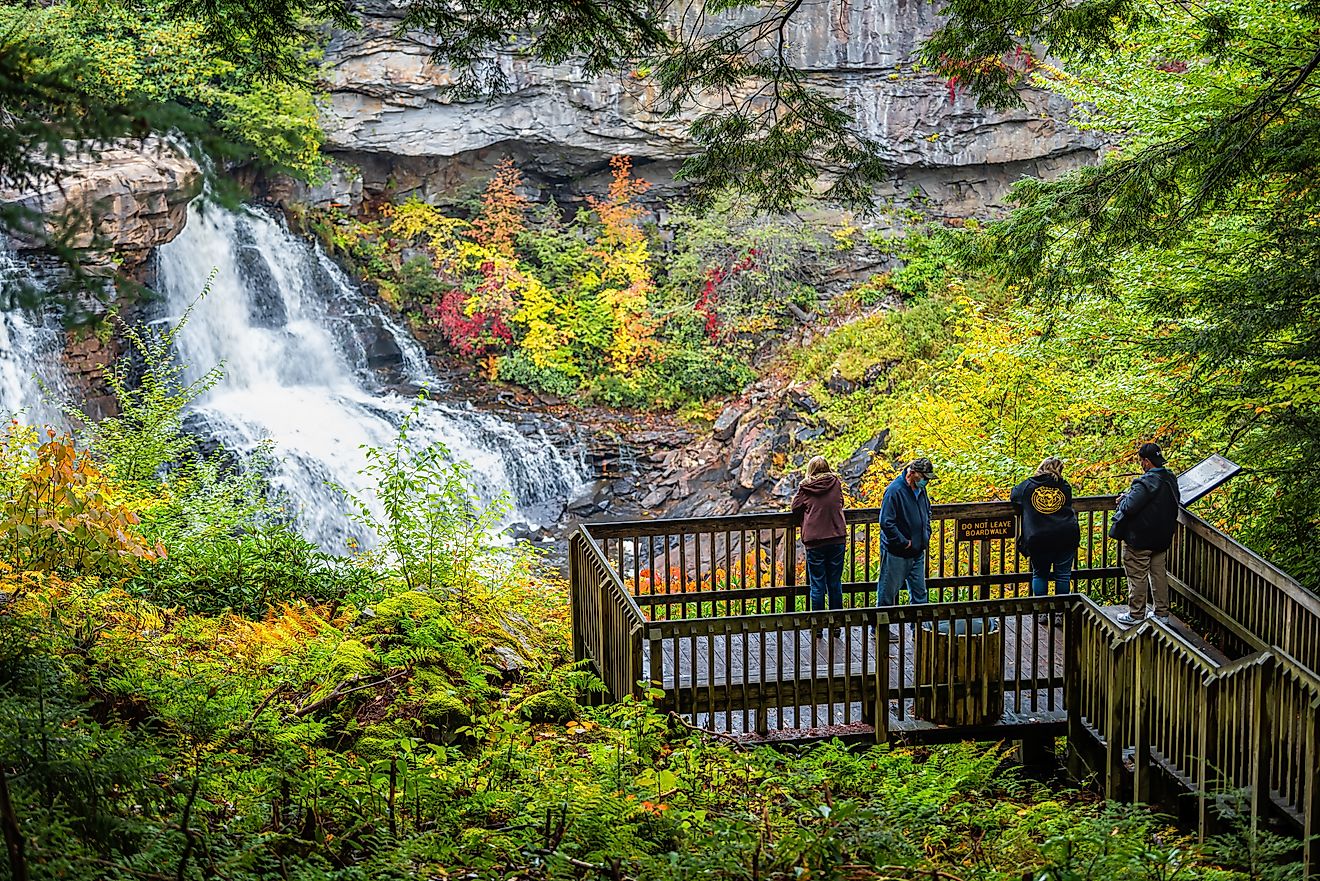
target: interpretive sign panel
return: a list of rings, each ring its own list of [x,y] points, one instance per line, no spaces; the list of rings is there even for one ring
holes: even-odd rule
[[[1204,496],[1242,470],[1240,466],[1221,455],[1213,454],[1179,476],[1178,481],[1181,504],[1187,505]]]
[[[996,517],[994,518],[962,519],[957,520],[956,535],[958,541],[976,541],[1003,538],[1012,538],[1015,534],[1015,517]]]

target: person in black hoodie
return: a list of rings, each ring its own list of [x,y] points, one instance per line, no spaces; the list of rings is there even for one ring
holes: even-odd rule
[[[1020,517],[1019,551],[1028,556],[1032,572],[1031,587],[1034,596],[1047,596],[1050,576],[1054,577],[1056,595],[1070,592],[1071,576],[1080,540],[1080,531],[1076,515],[1071,506],[1073,495],[1072,488],[1063,477],[1063,461],[1057,457],[1049,457],[1041,462],[1035,474],[1012,489],[1011,500]]]
[[[1137,457],[1144,472],[1119,499],[1109,536],[1123,542],[1122,559],[1129,586],[1129,609],[1117,615],[1117,621],[1124,625],[1135,625],[1147,616],[1147,594],[1153,595],[1153,614],[1158,618],[1167,618],[1170,613],[1166,563],[1167,552],[1172,542],[1180,506],[1180,493],[1176,475],[1167,469],[1160,447],[1153,443],[1145,443],[1139,449]]]
[[[810,609],[814,611],[826,609],[826,599],[831,610],[843,608],[842,583],[846,546],[846,531],[841,480],[831,471],[826,459],[817,455],[807,463],[805,481],[800,485],[792,502],[792,511],[802,516],[800,532],[805,551],[810,594]]]

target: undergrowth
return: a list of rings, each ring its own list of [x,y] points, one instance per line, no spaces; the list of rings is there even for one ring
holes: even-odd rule
[[[835,741],[800,749],[751,748],[704,734],[653,707],[656,690],[609,705],[591,705],[603,686],[589,670],[570,662],[567,588],[533,556],[495,543],[480,508],[458,503],[463,487],[436,488],[429,477],[462,482],[433,452],[376,451],[372,468],[386,497],[381,553],[328,559],[296,545],[241,466],[201,457],[167,434],[179,428],[156,404],[189,398],[165,369],[153,401],[125,400],[121,419],[87,438],[44,436],[13,422],[0,439],[0,481],[7,538],[0,561],[0,831],[7,846],[0,877],[18,881],[173,881],[481,879],[1044,879],[1119,878],[1154,881],[1289,876],[1288,851],[1270,837],[1217,839],[1203,849],[1145,809],[1106,804],[1082,792],[1051,790],[1017,775],[997,744],[857,749]]]

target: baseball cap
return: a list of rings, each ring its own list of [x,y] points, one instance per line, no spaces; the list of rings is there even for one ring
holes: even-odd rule
[[[923,475],[929,479],[934,479],[935,475],[932,463],[929,459],[924,457],[913,460],[908,467],[914,471]]]
[[[1146,459],[1158,467],[1163,466],[1166,461],[1158,444],[1147,442],[1142,445],[1139,449],[1138,454],[1140,458]]]

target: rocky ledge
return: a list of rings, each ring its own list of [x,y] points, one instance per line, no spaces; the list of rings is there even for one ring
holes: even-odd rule
[[[61,179],[34,191],[0,187],[0,202],[19,205],[44,215],[46,237],[64,239],[70,246],[83,252],[85,265],[109,264],[116,260],[130,273],[139,267],[153,249],[174,239],[185,226],[187,203],[199,192],[202,176],[199,166],[185,152],[162,138],[153,137],[138,141],[125,141],[77,151],[63,163]],[[18,248],[42,248],[41,235],[15,238]]]
[[[573,64],[543,65],[510,48],[493,59],[509,80],[509,93],[492,100],[457,100],[447,90],[452,72],[429,61],[434,42],[424,33],[398,33],[405,0],[358,0],[362,29],[332,34],[327,47],[329,93],[323,116],[328,151],[361,170],[368,192],[418,195],[437,202],[461,198],[503,155],[511,155],[546,196],[569,201],[608,183],[607,157],[618,153],[634,156],[658,199],[673,194],[673,171],[694,148],[686,133],[698,107],[672,118],[656,111],[654,85],[643,71],[588,78]],[[793,63],[819,88],[840,98],[854,111],[859,129],[879,141],[894,169],[893,183],[883,195],[903,200],[919,189],[924,207],[937,216],[963,217],[983,213],[1022,175],[1048,176],[1093,160],[1102,142],[1067,125],[1071,105],[1056,95],[1028,92],[1026,108],[999,112],[982,107],[918,65],[919,46],[939,23],[935,5],[909,0],[843,0],[839,3],[804,5],[786,31]]]

